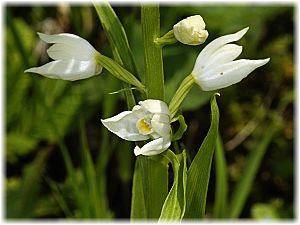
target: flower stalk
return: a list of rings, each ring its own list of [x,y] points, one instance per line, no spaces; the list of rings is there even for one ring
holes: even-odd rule
[[[171,113],[171,120],[175,116],[182,102],[186,96],[189,92],[193,85],[195,83],[194,78],[192,75],[188,75],[182,82],[171,100],[169,104],[169,109]]]
[[[155,39],[155,43],[160,46],[162,47],[166,45],[174,44],[175,43],[179,41],[175,38],[173,29],[171,30],[161,37]]]
[[[128,71],[122,67],[120,65],[110,58],[103,55],[99,53],[96,57],[97,62],[110,72],[113,75],[117,78],[125,82],[133,85],[144,91],[145,90],[145,86],[132,74]]]

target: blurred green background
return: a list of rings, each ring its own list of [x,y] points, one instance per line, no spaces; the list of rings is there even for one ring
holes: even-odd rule
[[[105,33],[92,5],[71,5],[66,3],[55,5],[32,4],[30,5],[5,5],[5,23],[4,27],[5,55],[5,147],[6,176],[5,185],[5,218],[130,218],[130,208],[132,177],[135,159],[133,152],[133,144],[122,140],[103,129],[100,119],[112,116],[126,109],[126,103],[122,93],[113,95],[107,94],[122,89],[121,83],[105,70],[101,75],[85,80],[73,82],[48,79],[38,75],[23,73],[25,69],[46,63],[49,59],[46,53],[47,46],[39,40],[36,31],[51,34],[64,32],[76,34],[86,39],[99,51],[105,55],[112,57],[112,53]],[[271,57],[271,61],[265,66],[258,69],[240,83],[219,91],[221,95],[218,100],[220,112],[220,132],[226,156],[230,196],[236,183],[241,177],[248,155],[262,143],[264,134],[275,130],[272,138],[264,143],[265,153],[243,210],[240,217],[258,219],[275,218],[294,218],[295,201],[294,186],[294,103],[295,96],[294,85],[294,25],[295,9],[294,5],[254,4],[218,4],[207,5],[172,5],[162,4],[161,9],[161,34],[167,33],[179,20],[191,15],[199,14],[205,19],[209,36],[204,46],[217,37],[235,32],[249,25],[249,31],[238,43],[243,46],[243,52],[240,58],[258,59]],[[184,102],[182,107],[188,129],[183,138],[183,142],[188,150],[189,160],[193,157],[205,136],[210,124],[210,109],[209,102],[212,92],[202,92],[196,85]],[[191,72],[196,58],[203,46],[188,46],[177,43],[163,48],[166,91],[166,98],[168,102],[184,77]],[[112,5],[125,29],[140,74],[143,74],[143,47],[139,5]],[[209,189],[206,214],[207,218],[211,217],[214,199],[215,170],[213,164]],[[63,155],[70,155],[73,175],[69,177]],[[97,184],[92,183],[93,177]]]

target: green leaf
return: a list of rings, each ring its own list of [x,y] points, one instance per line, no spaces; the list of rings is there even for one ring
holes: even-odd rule
[[[172,141],[176,141],[180,139],[181,139],[187,128],[187,126],[185,122],[184,117],[181,115],[179,115],[176,119],[171,122],[175,122],[177,119],[179,122],[179,127],[175,134],[173,134],[172,139]]]
[[[135,64],[133,55],[130,47],[128,41],[124,28],[121,23],[111,6],[107,3],[103,3],[99,4],[95,3],[94,5],[102,25],[107,35],[112,51],[114,58],[118,63],[126,68],[131,73],[136,75],[141,78],[139,75]],[[128,90],[125,94],[127,101],[128,109],[131,109],[135,104],[135,100],[133,95],[132,90]],[[130,84],[123,84],[124,88],[130,88]]]
[[[249,195],[252,186],[257,172],[260,166],[263,157],[267,149],[267,148],[271,141],[273,136],[277,129],[276,124],[271,124],[266,130],[259,144],[255,149],[253,149],[248,157],[244,170],[241,176],[241,180],[237,183],[232,196],[230,204],[230,209],[229,218],[238,218],[245,204],[246,200]]]
[[[17,190],[13,193],[8,193],[6,200],[6,208],[7,206],[6,215],[7,218],[33,218],[33,209],[35,208],[37,199],[39,198],[39,193],[41,186],[42,177],[45,169],[46,162],[52,149],[50,148],[39,151],[33,162],[29,165],[25,167],[21,181],[20,185]]]
[[[219,112],[216,100],[216,93],[211,100],[211,124],[208,132],[199,150],[191,164],[187,174],[187,203],[186,212],[184,218],[201,218],[204,216],[205,210],[207,193],[210,174],[212,159],[214,151],[217,136],[218,132],[219,116]]]
[[[160,222],[167,221],[180,221],[183,217],[185,212],[186,202],[186,187],[187,173],[186,158],[186,154],[185,149],[180,155],[176,155],[169,150],[165,153],[169,153],[172,157],[170,161],[171,161],[173,169],[174,175],[174,180],[173,185],[164,203],[159,220]]]
[[[256,204],[252,206],[251,211],[251,217],[257,220],[267,220],[271,221],[273,219],[278,219],[280,218],[276,209],[273,205],[269,204],[260,203],[256,203]]]
[[[142,173],[142,168],[141,164],[142,160],[138,157],[136,160],[133,178],[132,194],[131,207],[131,214],[130,216],[131,220],[146,218],[147,218],[147,210],[145,204],[145,200],[143,188]]]
[[[51,193],[54,199],[57,203],[64,213],[66,217],[70,218],[74,217],[73,216],[69,207],[67,203],[66,199],[63,195],[63,194],[60,190],[59,185],[54,181],[49,178],[46,177],[45,180],[49,186],[52,192],[53,193]]]
[[[136,160],[136,164],[135,168],[134,175],[131,209],[131,219],[142,218],[159,218],[161,210],[168,192],[168,161],[157,160],[157,157],[138,156]]]
[[[18,160],[18,158],[23,156],[33,151],[36,147],[38,143],[37,140],[26,135],[15,132],[9,132],[6,136],[6,146],[7,148],[5,152],[6,152],[6,157],[8,162],[11,163],[16,163]]]
[[[216,176],[215,192],[214,213],[213,211],[214,218],[225,218],[227,214],[227,197],[228,191],[227,170],[226,161],[224,153],[223,145],[220,134],[218,134],[216,146],[215,156]]]
[[[95,8],[102,25],[107,35],[113,54],[114,58],[118,63],[122,65],[130,72],[134,74],[138,75],[134,60],[131,49],[129,45],[127,37],[124,28],[121,23],[111,6],[107,3],[102,2],[100,6],[100,4],[94,3]]]
[[[84,178],[85,179],[84,184],[86,185],[87,191],[85,196],[87,201],[86,200],[85,206],[89,208],[88,212],[90,213],[90,218],[106,218],[111,217],[111,215],[106,198],[100,195],[102,191],[97,185],[97,177],[92,159],[88,145],[87,138],[86,130],[84,122],[83,116],[81,116],[80,123],[80,137],[81,145],[80,150],[82,162],[82,167]]]

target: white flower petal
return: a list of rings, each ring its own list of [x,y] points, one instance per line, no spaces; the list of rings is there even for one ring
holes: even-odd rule
[[[170,123],[170,117],[168,115],[164,114],[154,114],[151,120],[151,125],[154,131],[159,134],[159,135],[163,137],[166,136],[170,135],[171,128]]]
[[[44,41],[48,43],[60,43],[69,45],[74,47],[75,48],[79,48],[83,51],[85,52],[86,51],[91,52],[96,51],[90,43],[84,39],[76,35],[67,33],[64,33],[49,35],[41,33],[38,33],[39,37]]]
[[[145,116],[147,114],[149,114],[149,112],[144,108],[139,105],[135,105],[132,109],[132,112],[136,114],[137,117],[141,118]]]
[[[98,65],[97,65],[95,61],[80,61],[72,59],[70,60],[63,60],[53,61],[39,67],[36,67],[25,70],[25,72],[30,72],[37,73],[49,78],[58,79],[68,80],[72,81],[76,80],[85,79],[98,74],[102,72],[102,67]]]
[[[210,68],[213,68],[219,65],[224,64],[228,62],[230,62],[237,58],[241,53],[242,51],[242,46],[239,46],[235,44],[226,44],[214,52],[210,57],[205,65],[204,64],[202,68],[200,68],[200,71],[195,71],[191,72],[194,74],[198,74],[200,76],[203,72],[204,71]]]
[[[205,72],[203,76],[198,77],[197,76],[195,80],[202,89],[202,90],[207,91],[214,90],[227,87],[241,81],[244,78],[254,70],[259,67],[264,65],[269,62],[270,58],[266,59],[258,60],[252,60],[242,59],[224,64]]]
[[[170,137],[165,137],[163,138],[159,138],[152,141],[146,144],[141,148],[140,149],[137,145],[134,149],[134,153],[136,156],[141,155],[149,156],[154,155],[160,154],[162,152],[168,149],[168,148],[171,144]]]
[[[236,41],[242,38],[249,28],[247,27],[233,34],[226,35],[218,38],[209,43],[205,48],[201,51],[196,60],[195,66],[193,70],[194,71],[200,71],[200,70],[207,62],[210,58],[213,53],[218,49],[224,45],[228,43]]]
[[[83,61],[87,61],[95,58],[96,51],[95,50],[91,51],[90,52],[88,48],[83,48],[80,46],[76,46],[65,43],[57,43],[48,48],[47,52],[49,56],[50,57],[55,60],[74,59]]]
[[[138,103],[144,108],[151,113],[155,114],[156,113],[161,113],[165,114],[170,115],[170,112],[168,107],[166,103],[160,100],[148,99],[147,100],[141,101]]]
[[[136,114],[130,111],[124,111],[117,115],[107,119],[101,120],[101,121],[106,128],[110,131],[119,136],[120,138],[131,141],[140,141],[149,139],[149,136],[140,134],[136,126],[137,121],[141,118],[136,115]]]

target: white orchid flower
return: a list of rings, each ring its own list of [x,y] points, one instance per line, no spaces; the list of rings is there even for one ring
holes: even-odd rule
[[[254,70],[259,67],[264,65],[269,62],[270,58],[257,60],[252,60],[244,59],[234,60],[242,53],[242,47],[235,44],[228,44],[241,39],[248,30],[248,27],[236,33],[223,36],[216,39],[210,43],[202,50],[197,58],[195,65],[193,69],[192,74],[196,83],[200,86],[202,90],[207,91],[214,90],[227,87],[234,84],[239,82]]]
[[[96,60],[96,56],[100,54],[91,46],[89,42],[84,39],[73,34],[64,33],[51,35],[44,34],[38,33],[39,37],[44,41],[48,43],[53,44],[47,51],[48,55],[55,61],[50,62],[42,66],[28,69],[24,72],[30,72],[37,73],[49,78],[58,79],[68,80],[72,81],[76,80],[85,79],[98,74],[102,72],[102,67]]]
[[[142,141],[150,139],[154,139],[141,148],[137,146],[134,149],[134,153],[136,156],[140,155],[144,155],[148,156],[155,155],[159,154],[167,149],[171,144],[171,140],[170,136],[171,132],[170,119],[170,112],[165,102],[158,100],[149,99],[144,101],[140,101],[139,104],[133,107],[132,111],[124,111],[117,115],[107,119],[101,120],[101,121],[106,128],[121,138],[125,140],[132,141]]]
[[[194,15],[182,20],[173,26],[174,35],[176,39],[180,42],[184,44],[193,45],[198,45],[204,43],[208,36],[208,32],[205,28],[205,23],[203,19],[200,15]]]

